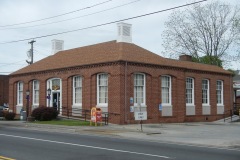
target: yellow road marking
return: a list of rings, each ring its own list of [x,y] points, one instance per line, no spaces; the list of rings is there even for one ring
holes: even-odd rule
[[[16,160],[11,158],[0,156],[0,160]]]

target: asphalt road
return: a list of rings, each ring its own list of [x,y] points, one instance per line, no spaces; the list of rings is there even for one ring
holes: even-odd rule
[[[144,160],[162,160],[166,159],[187,160],[240,160],[240,150],[234,150],[230,149],[205,147],[189,145],[151,142],[128,139],[124,139],[113,137],[90,135],[73,134],[58,132],[51,132],[31,130],[20,128],[13,128],[5,126],[0,126],[0,156],[12,158],[18,160],[81,160],[79,159],[88,160]]]

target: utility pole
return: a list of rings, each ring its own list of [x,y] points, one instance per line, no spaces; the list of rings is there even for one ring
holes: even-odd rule
[[[31,44],[30,54],[31,60],[30,62],[26,60],[27,63],[31,65],[33,62],[33,43],[37,41],[33,40],[27,43]]]

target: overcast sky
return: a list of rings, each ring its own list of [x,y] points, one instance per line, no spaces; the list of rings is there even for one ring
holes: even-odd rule
[[[193,2],[189,0],[105,0],[0,0],[0,43],[4,42],[15,41],[62,32],[79,29],[132,17],[144,14],[174,7]],[[117,28],[115,23],[107,25],[75,32],[37,39],[34,45],[34,61],[37,61],[50,55],[51,55],[51,40],[54,39],[64,40],[64,50],[114,40],[116,40],[117,34]],[[157,54],[162,55],[163,48],[161,35],[164,29],[164,23],[172,11],[168,11],[144,17],[126,21],[124,22],[132,24],[132,33],[133,43],[138,45]],[[29,40],[20,42],[4,44],[0,44],[0,74],[9,74],[27,65],[26,60],[28,59],[27,52],[30,48]],[[72,13],[45,20],[32,23],[27,23],[19,25],[19,23],[30,22],[71,12],[72,11],[77,11]],[[223,0],[234,5],[238,3],[239,5],[239,0]],[[235,63],[233,63],[232,69],[240,69],[240,67]]]

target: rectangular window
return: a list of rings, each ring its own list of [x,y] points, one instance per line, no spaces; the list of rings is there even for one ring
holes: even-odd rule
[[[205,79],[203,80],[202,81],[202,104],[205,105],[203,104],[208,105],[209,105],[209,80]]]
[[[171,105],[171,77],[169,76],[162,76],[161,79],[161,86],[162,100],[162,104],[167,104]]]
[[[17,105],[22,106],[23,104],[23,82],[18,82],[17,87]]]
[[[217,105],[223,105],[223,81],[218,80],[216,84],[216,91],[217,101]]]
[[[82,77],[80,76],[75,76],[77,77],[73,77],[73,105],[82,105]]]
[[[145,74],[144,74],[138,73],[140,74],[134,74],[134,102],[136,106],[139,103],[143,105],[145,105],[145,94],[146,96],[145,91]]]
[[[33,105],[39,105],[39,81],[35,80],[33,82]]]
[[[97,95],[97,101],[98,105],[107,106],[108,102],[108,74],[98,74],[97,79],[97,90],[98,88]]]
[[[193,106],[194,102],[194,79],[192,78],[186,78],[186,104],[192,104]]]

